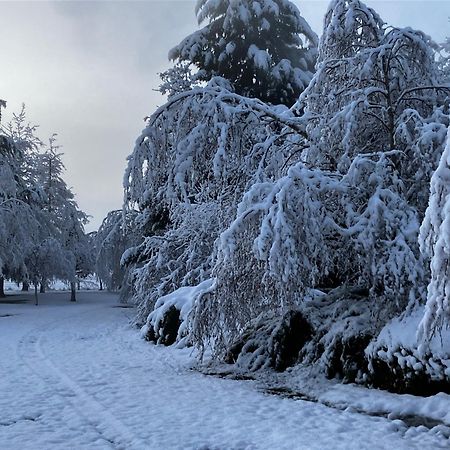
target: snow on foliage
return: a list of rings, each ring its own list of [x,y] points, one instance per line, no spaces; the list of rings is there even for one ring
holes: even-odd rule
[[[288,175],[274,182],[256,183],[245,195],[238,208],[237,217],[227,230],[222,233],[218,246],[218,254],[213,273],[217,278],[217,284],[213,298],[203,306],[204,310],[198,312],[203,318],[198,321],[201,331],[198,335],[221,337],[228,344],[236,338],[248,322],[268,310],[280,312],[294,305],[296,300],[300,300],[306,289],[314,285],[320,273],[319,267],[326,267],[328,254],[324,239],[327,226],[326,213],[319,195],[337,184],[320,172],[294,166],[289,171]]]
[[[415,200],[424,211],[427,202],[422,193],[441,151],[445,136],[447,117],[443,118],[439,108],[450,91],[448,85],[440,83],[434,53],[435,44],[423,33],[406,28],[385,31],[382,21],[374,11],[355,1],[333,1],[325,18],[324,32],[319,49],[318,71],[296,106],[301,110],[304,106],[312,118],[308,127],[308,135],[312,144],[307,157],[308,163],[345,173],[356,154],[378,151],[399,150],[397,165],[410,202]]]
[[[156,303],[154,309],[148,316],[146,324],[141,328],[141,334],[148,339],[155,340],[156,343],[167,343],[177,342],[177,347],[180,348],[191,344],[190,339],[190,330],[194,318],[193,313],[198,299],[209,291],[214,286],[214,279],[207,279],[196,286],[182,287],[165,296],[159,298]],[[174,329],[174,336],[168,336],[164,326],[170,309],[175,309],[178,313],[176,320],[177,320],[178,329]]]
[[[346,175],[308,169],[300,163],[290,168],[287,176],[276,181],[256,184],[246,193],[238,209],[237,218],[221,236],[213,274],[218,278],[214,295],[199,313],[203,318],[199,321],[202,334],[208,338],[214,337],[217,345],[223,349],[239,335],[247,323],[266,311],[282,312],[301,302],[306,292],[315,287],[329,287],[336,284],[366,290],[376,309],[388,309],[393,313],[402,311],[407,304],[419,301],[423,295],[423,263],[418,249],[417,240],[419,225],[415,210],[409,206],[395,188],[395,172],[391,173],[389,157],[382,153],[375,155],[366,155],[356,158]]]
[[[417,330],[423,328],[423,318],[427,316],[429,306],[420,306],[406,316],[394,318],[384,326],[379,335],[366,349],[366,354],[370,364],[369,368],[372,372],[376,371],[377,361],[382,361],[398,371],[402,371],[406,380],[412,380],[416,377],[425,374],[432,380],[437,382],[450,379],[450,330],[443,330],[429,338],[426,348],[421,344],[421,338],[417,336]]]
[[[441,72],[444,81],[450,82],[450,37],[447,37],[444,43],[441,44],[441,54],[439,60],[439,68]]]
[[[122,210],[115,210],[108,213],[94,237],[95,253],[95,261],[96,273],[101,281],[106,284],[108,290],[115,291],[121,289],[126,281],[127,273],[126,269],[121,264],[121,259],[123,254],[130,246],[135,244],[137,240],[132,228],[134,216],[133,211],[124,215]]]
[[[199,69],[195,79],[207,81],[216,75],[229,79],[237,93],[249,97],[254,97],[270,103],[292,105],[311,80],[316,56],[317,37],[293,3],[286,0],[198,0],[196,7],[197,18],[200,25],[208,21],[207,25],[187,37],[169,53],[170,59],[192,63]]]
[[[420,231],[420,243],[422,252],[431,259],[431,280],[428,286],[428,293],[424,316],[420,326],[419,335],[429,340],[436,331],[440,331],[444,326],[448,327],[450,323],[450,128],[449,128],[446,147],[441,157],[439,165],[431,179],[429,204]]]
[[[187,91],[194,87],[198,87],[198,74],[194,74],[190,62],[179,62],[164,72],[159,74],[162,81],[159,87],[159,91],[164,95],[167,95],[169,99],[173,96]]]
[[[332,377],[342,372],[349,379],[364,379],[365,348],[389,320],[413,314],[425,300],[429,272],[426,264],[431,257],[432,280],[423,327],[426,333],[445,322],[448,306],[446,278],[448,217],[445,181],[449,163],[444,148],[449,121],[448,99],[450,88],[436,60],[437,47],[425,33],[407,28],[387,28],[376,12],[358,0],[333,0],[328,10],[318,51],[317,73],[297,91],[302,93],[292,109],[272,104],[287,103],[286,91],[278,91],[278,101],[261,94],[266,103],[253,97],[259,82],[269,92],[276,76],[269,44],[259,45],[253,31],[255,26],[262,37],[280,19],[296,33],[307,28],[296,9],[288,1],[200,0],[197,5],[199,22],[210,21],[203,29],[185,39],[170,55],[181,63],[164,81],[169,98],[149,119],[130,157],[124,180],[126,211],[136,211],[136,223],[144,241],[126,250],[121,260],[131,268],[135,301],[139,306],[138,323],[152,316],[164,328],[164,313],[179,311],[169,295],[181,288],[193,289],[212,277],[215,281],[209,290],[195,300],[189,321],[189,338],[202,352],[209,345],[216,355],[225,356],[231,345],[248,333],[248,323],[264,324],[251,337],[251,342],[266,342],[275,317],[283,317],[288,311],[299,310],[315,334],[305,348],[304,361],[320,362]],[[419,247],[419,230],[430,198],[428,186],[440,159],[442,164],[433,177],[430,203],[421,233],[422,253]],[[232,40],[240,25],[246,24],[246,39]],[[309,293],[319,291],[326,298],[308,304]],[[248,342],[250,360],[259,355]],[[199,71],[192,75],[190,64],[196,65]],[[251,84],[242,82],[250,72]],[[258,79],[258,69],[268,75]],[[220,72],[221,63],[231,70]]]
[[[303,125],[286,107],[271,108],[258,100],[244,98],[232,92],[228,82],[216,77],[206,87],[193,89],[173,97],[150,118],[132,153],[124,179],[126,210],[138,210],[137,222],[144,238],[144,243],[124,253],[123,264],[142,264],[134,271],[135,301],[141,307],[141,320],[150,312],[157,298],[187,284],[197,284],[210,276],[214,243],[219,234],[231,221],[237,204],[251,181],[277,177],[290,159],[298,158],[303,147]]]
[[[344,287],[365,290],[378,310],[384,309],[392,316],[423,300],[425,280],[424,263],[419,251],[417,237],[427,198],[423,188],[429,181],[435,160],[441,151],[448,117],[441,106],[449,87],[438,83],[431,42],[423,34],[409,29],[385,31],[381,19],[359,1],[332,2],[325,20],[325,31],[320,43],[318,72],[297,104],[297,111],[307,110],[298,123],[308,122],[304,156],[307,161],[291,165],[286,176],[252,185],[246,192],[237,210],[237,218],[221,236],[213,273],[217,278],[217,287],[209,302],[203,305],[200,335],[224,349],[243,331],[245,324],[265,311],[282,311],[300,301],[308,288]]]

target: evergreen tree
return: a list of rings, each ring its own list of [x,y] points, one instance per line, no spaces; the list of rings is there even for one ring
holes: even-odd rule
[[[187,37],[169,53],[170,59],[192,63],[199,69],[197,79],[207,81],[216,76],[221,76],[232,83],[236,92],[244,96],[258,98],[267,103],[292,105],[311,80],[314,69],[318,39],[296,7],[289,0],[198,0],[196,7],[197,18],[199,23],[209,22],[203,28]]]

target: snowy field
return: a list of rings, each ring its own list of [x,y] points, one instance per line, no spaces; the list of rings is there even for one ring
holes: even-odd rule
[[[418,426],[407,426],[402,421],[358,413],[351,407],[341,410],[316,403],[263,394],[255,381],[236,381],[204,375],[192,369],[194,362],[189,351],[154,346],[141,340],[138,332],[127,325],[133,310],[117,307],[117,298],[109,293],[78,293],[78,303],[70,304],[68,293],[51,293],[40,296],[41,306],[32,305],[32,295],[15,293],[0,303],[0,449],[212,449],[423,449],[450,448],[450,443],[439,430]],[[344,390],[350,402],[370,403],[371,395],[364,389],[346,386]],[[448,402],[448,396],[437,396],[439,406]],[[407,395],[410,403],[422,401]],[[391,395],[380,393],[382,399]]]

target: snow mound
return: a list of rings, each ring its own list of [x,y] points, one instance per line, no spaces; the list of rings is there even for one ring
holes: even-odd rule
[[[417,339],[417,331],[424,314],[424,305],[417,308],[408,315],[394,318],[382,329],[379,335],[366,349],[366,354],[369,361],[369,368],[374,379],[374,384],[380,387],[406,392],[419,393],[426,395],[437,391],[450,392],[450,329],[444,329],[436,333],[425,344]]]
[[[154,342],[158,344],[171,345],[177,342],[177,347],[181,348],[190,344],[189,337],[189,326],[192,310],[194,309],[197,299],[212,288],[214,283],[214,279],[210,278],[195,286],[182,287],[167,295],[161,297],[157,300],[154,310],[148,315],[147,322],[141,329],[141,335],[146,339]]]

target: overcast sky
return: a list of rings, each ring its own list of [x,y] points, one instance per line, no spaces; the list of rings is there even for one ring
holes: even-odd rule
[[[107,212],[122,207],[122,180],[127,158],[144,124],[143,117],[150,115],[164,100],[155,90],[159,84],[158,73],[168,68],[167,51],[197,27],[194,14],[195,0],[111,1],[83,1],[29,2],[0,0],[0,97],[8,101],[5,119],[25,101],[30,121],[41,125],[39,135],[43,140],[52,133],[57,132],[65,154],[66,179],[75,192],[80,207],[93,217],[88,230],[96,229]],[[375,8],[388,24],[422,29],[440,43],[450,32],[450,1],[372,0],[365,3]],[[328,1],[293,1],[319,35]]]

